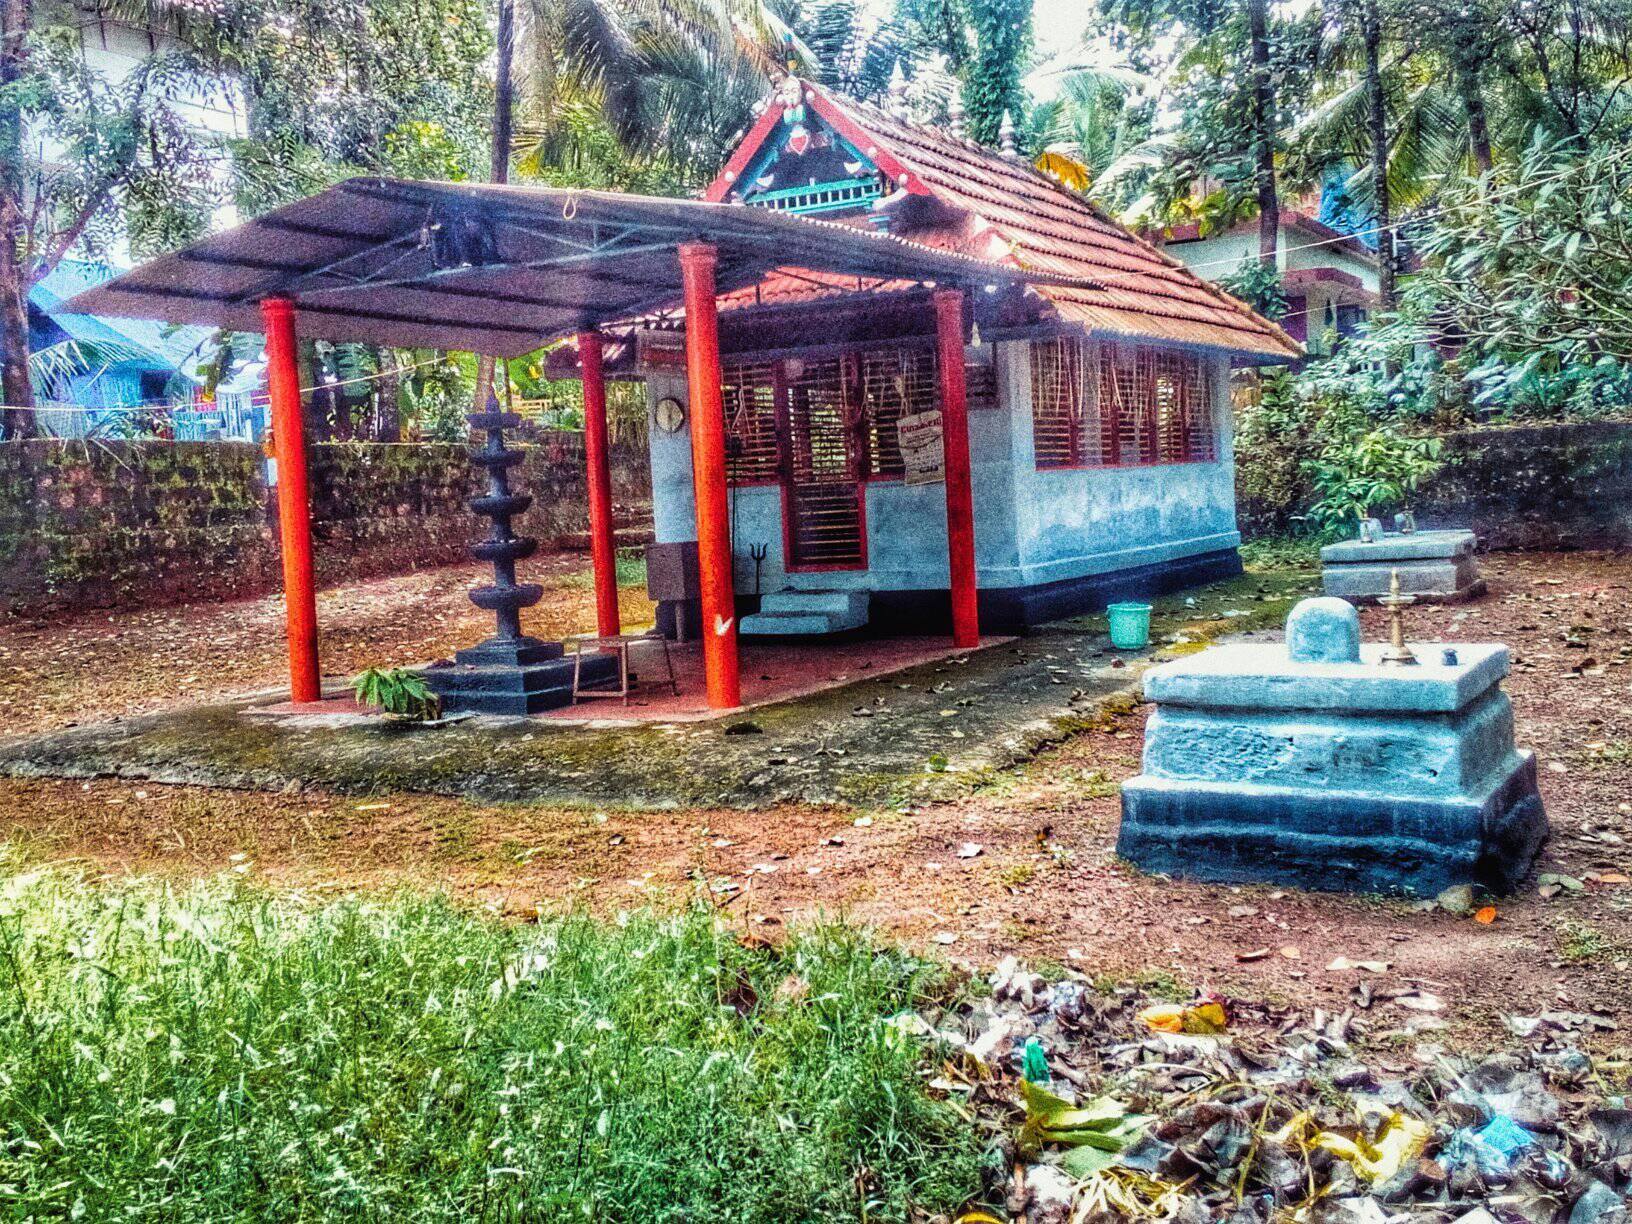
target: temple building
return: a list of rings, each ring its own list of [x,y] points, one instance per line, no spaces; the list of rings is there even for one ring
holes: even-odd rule
[[[1007,632],[1100,606],[1113,597],[1156,593],[1239,572],[1228,378],[1231,365],[1284,363],[1301,353],[1293,338],[1021,159],[790,77],[765,107],[706,193],[709,200],[843,221],[981,258],[1073,277],[1071,286],[1036,284],[972,295],[964,349],[980,626]],[[779,271],[754,287],[721,298],[719,311],[734,576],[747,634],[835,632],[868,624],[880,632],[944,629],[949,588],[947,518],[939,508],[938,360],[932,291],[910,282]],[[625,369],[646,379],[652,413],[651,447],[657,551],[695,538],[689,424],[678,312],[654,318],[629,349]],[[663,625],[684,624],[686,607],[664,602]]]
[[[507,482],[522,457],[503,437],[520,419],[495,404],[470,419],[487,441],[474,458],[488,473],[489,490],[470,504],[491,526],[474,551],[494,572],[469,598],[495,615],[496,633],[434,673],[447,709],[529,715],[576,700],[585,642],[602,672],[616,659],[620,695],[626,694],[632,642],[620,624],[609,469],[606,379],[644,379],[649,393],[655,536],[647,570],[665,632],[692,639],[709,712],[777,698],[755,654],[797,637],[810,672],[836,632],[912,633],[966,651],[990,635],[1239,571],[1227,374],[1233,364],[1284,363],[1302,352],[1290,336],[1018,159],[787,78],[701,201],[575,189],[362,177],[346,181],[169,254],[77,295],[71,310],[263,333],[278,489],[293,702],[312,703],[322,696],[305,437],[297,354],[300,337],[520,356],[551,345],[551,366],[582,378],[597,635],[564,648],[526,635],[519,616],[543,595],[521,569],[537,544],[524,533],[530,495]]]

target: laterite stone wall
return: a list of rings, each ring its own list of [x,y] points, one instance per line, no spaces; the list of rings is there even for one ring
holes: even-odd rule
[[[1446,454],[1452,461],[1423,488],[1416,507],[1419,521],[1432,526],[1463,525],[1476,531],[1482,548],[1535,550],[1632,549],[1632,422],[1599,422],[1476,430],[1455,434],[1447,440]]]
[[[281,584],[274,490],[267,485],[265,456],[257,445],[225,443],[89,442],[74,440],[0,444],[0,613],[25,613],[77,607],[128,607],[247,596],[273,591]],[[315,444],[309,453],[318,580],[325,584],[465,560],[483,525],[464,504],[482,482],[462,445]],[[530,446],[515,483],[536,498],[521,527],[548,546],[574,543],[586,529],[587,499],[580,434],[557,434]],[[620,524],[644,524],[650,515],[649,469],[643,447],[619,446],[613,449],[614,504]]]

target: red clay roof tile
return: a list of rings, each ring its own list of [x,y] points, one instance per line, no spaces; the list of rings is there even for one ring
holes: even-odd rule
[[[859,128],[920,180],[914,187],[969,215],[976,222],[971,235],[904,231],[902,235],[927,244],[958,246],[967,250],[977,242],[988,248],[994,236],[1020,266],[1092,280],[1093,288],[1038,286],[1033,290],[1049,301],[1061,319],[1081,323],[1091,331],[1214,347],[1281,360],[1301,355],[1301,346],[1280,328],[1134,234],[1089,202],[1025,162],[932,128],[900,119],[880,109],[806,83],[804,96],[818,115],[835,113],[844,127]],[[772,292],[781,301],[838,292],[774,278]],[[723,174],[709,194],[717,199],[731,184]],[[762,123],[755,131],[761,141],[769,129]]]

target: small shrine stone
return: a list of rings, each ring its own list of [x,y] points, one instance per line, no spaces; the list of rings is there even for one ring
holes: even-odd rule
[[[1333,597],[1317,597],[1303,600],[1293,609],[1286,623],[1286,639],[1291,660],[1295,662],[1326,663],[1352,663],[1360,661],[1360,627],[1357,609],[1345,600]]]

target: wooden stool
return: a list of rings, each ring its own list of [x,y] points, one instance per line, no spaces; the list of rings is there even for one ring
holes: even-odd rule
[[[630,674],[629,661],[631,648],[638,644],[655,643],[661,646],[667,674],[667,682],[674,694],[678,696],[678,687],[666,638],[660,634],[618,635],[575,639],[572,693],[574,704],[583,699],[605,698],[621,698],[625,706],[629,704],[630,690]],[[580,685],[582,658],[585,646],[604,651],[614,651],[618,657],[618,689],[584,688]]]

